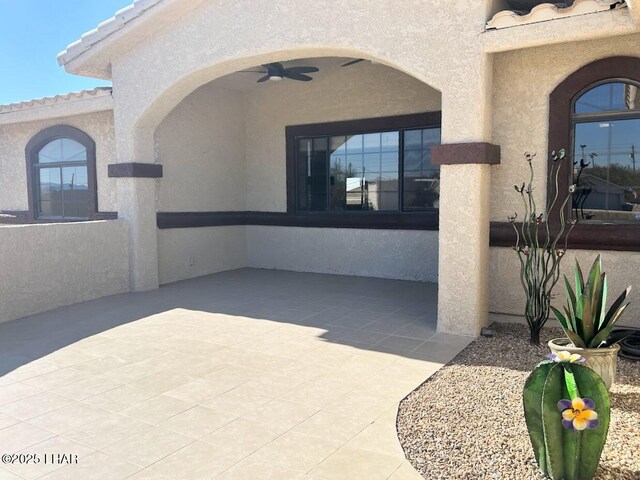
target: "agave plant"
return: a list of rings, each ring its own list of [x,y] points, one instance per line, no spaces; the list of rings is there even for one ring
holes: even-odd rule
[[[593,348],[608,347],[622,340],[633,331],[617,331],[612,333],[615,324],[629,303],[623,305],[631,290],[631,285],[618,297],[608,310],[606,310],[607,292],[607,280],[606,273],[602,272],[601,258],[599,254],[591,267],[586,284],[585,283],[582,271],[576,258],[574,271],[575,283],[575,292],[566,276],[564,277],[567,294],[567,305],[563,307],[564,314],[554,307],[551,308],[568,338],[573,342],[574,346],[581,348]]]

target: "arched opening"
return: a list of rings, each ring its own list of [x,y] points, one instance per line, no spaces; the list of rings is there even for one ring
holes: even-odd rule
[[[438,271],[438,213],[439,167],[430,163],[430,145],[440,142],[441,92],[395,68],[359,57],[312,57],[247,67],[203,84],[184,97],[155,127],[156,160],[163,165],[164,173],[157,187],[159,264],[160,284],[240,267],[254,267],[436,282]]]

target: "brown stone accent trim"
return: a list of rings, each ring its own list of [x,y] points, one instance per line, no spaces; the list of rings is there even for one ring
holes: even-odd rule
[[[484,142],[478,142],[476,143],[444,144],[431,146],[431,162],[435,165],[479,164],[487,164],[494,165],[500,163],[500,146]]]
[[[254,225],[320,228],[392,229],[399,230],[438,230],[438,212],[397,213],[399,212],[370,214],[350,213],[342,214],[322,213],[303,215],[280,212],[255,212],[240,211],[236,212],[157,212],[157,225],[159,229],[208,227],[217,226]]]
[[[632,251],[640,252],[640,239],[638,225],[629,224],[611,225],[599,224],[577,223],[569,237],[568,248],[572,249],[589,250]],[[490,235],[490,245],[500,247],[511,247],[515,245],[516,238],[513,225],[507,222],[491,222]],[[557,227],[552,227],[552,232],[557,231]]]
[[[163,174],[162,165],[158,164],[144,163],[133,163],[117,163],[108,165],[108,176],[111,178],[162,178]]]
[[[118,218],[118,212],[96,212],[89,220],[83,219],[44,219],[32,218],[31,212],[27,211],[0,211],[0,224],[39,224],[62,223],[74,223],[86,221],[111,220],[114,220]]]

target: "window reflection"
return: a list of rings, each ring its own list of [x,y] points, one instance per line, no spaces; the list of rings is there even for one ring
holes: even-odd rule
[[[440,142],[440,128],[431,128],[400,131],[377,132],[349,135],[327,136],[297,139],[297,205],[299,210],[316,211],[397,211],[401,209],[422,210],[438,207],[439,169],[430,163],[430,146]],[[401,205],[400,178],[400,167],[404,161],[404,182],[403,205]],[[401,134],[405,145],[401,151]],[[318,142],[322,142],[323,147],[318,148]]]

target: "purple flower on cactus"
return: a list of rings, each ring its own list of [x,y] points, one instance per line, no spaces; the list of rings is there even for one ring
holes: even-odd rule
[[[562,413],[562,424],[566,429],[581,431],[587,429],[595,429],[598,425],[598,415],[595,410],[595,404],[591,398],[581,398],[577,397],[572,400],[563,399],[558,402],[557,407]]]
[[[572,354],[567,351],[560,351],[560,352],[547,355],[547,358],[559,363],[585,363],[585,358],[576,353]]]

